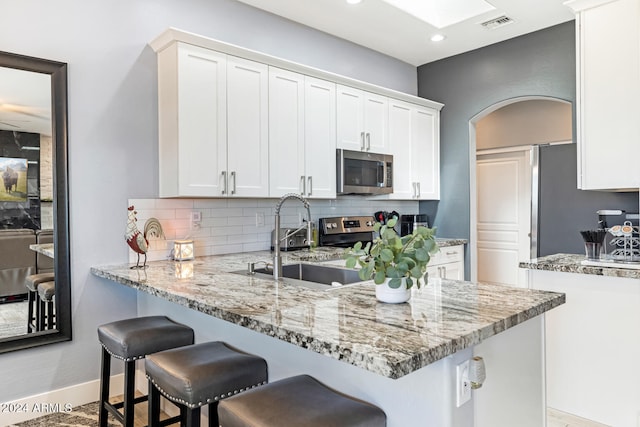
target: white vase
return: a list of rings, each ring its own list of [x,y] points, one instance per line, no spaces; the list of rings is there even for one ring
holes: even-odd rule
[[[389,287],[388,283],[391,279],[387,278],[382,284],[376,285],[376,299],[381,302],[390,303],[403,303],[408,301],[411,297],[411,290],[406,288],[406,279],[402,277],[400,287],[394,289]]]

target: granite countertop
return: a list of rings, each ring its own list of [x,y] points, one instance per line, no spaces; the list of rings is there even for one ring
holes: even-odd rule
[[[45,255],[49,257],[54,258],[54,243],[44,243],[42,244],[32,244],[28,247],[32,250],[38,253]]]
[[[362,368],[390,378],[399,378],[456,352],[474,345],[490,337],[564,303],[565,294],[451,280],[433,279],[420,290],[414,289],[410,304],[387,304],[375,302],[375,285],[370,281],[321,291],[230,272],[246,269],[248,262],[272,259],[269,251],[258,252],[202,257],[190,262],[159,261],[149,262],[146,270],[131,269],[129,264],[92,267],[93,274],[162,298],[255,331]],[[314,250],[283,253],[283,263],[312,262],[335,259],[340,252],[329,248],[318,248]],[[177,278],[186,273],[187,278]]]
[[[581,265],[582,261],[585,260],[585,255],[571,254],[563,254],[561,253],[533,259],[527,262],[522,262],[519,264],[520,268],[532,269],[550,271],[598,275],[603,276],[640,279],[640,270],[636,269],[628,269],[622,268]]]
[[[447,247],[451,246],[464,245],[468,243],[469,242],[465,239],[446,238],[436,238],[436,241],[439,247]]]

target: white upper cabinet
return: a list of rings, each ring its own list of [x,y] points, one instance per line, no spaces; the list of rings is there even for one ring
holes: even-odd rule
[[[336,198],[336,84],[328,81],[306,76],[305,81],[305,169],[307,182],[305,187],[307,197],[316,198]]]
[[[270,196],[278,197],[288,193],[302,194],[305,180],[304,163],[305,152],[304,147],[304,75],[276,68],[270,66],[269,73],[269,128],[270,150],[269,160],[270,180]]]
[[[268,162],[269,155],[268,122],[269,113],[268,108],[268,67],[264,64],[228,56],[227,112],[227,195],[243,197],[267,197],[269,189],[268,181],[269,177]]]
[[[269,163],[270,177],[270,196],[279,197],[288,193],[296,193],[311,198],[334,198],[336,194],[336,184],[335,151],[336,147],[335,84],[333,83],[270,66],[269,75],[269,125],[270,147]]]
[[[227,64],[226,55],[198,47],[179,43],[168,47],[158,58],[159,72],[158,76],[159,86],[159,189],[160,197],[172,197],[183,196],[202,197],[219,195],[221,191],[220,173],[226,169],[226,70]]]
[[[185,197],[268,196],[268,136],[267,132],[268,106],[267,67],[263,64],[243,60],[196,46],[176,42],[158,55],[159,107],[159,197]]]
[[[578,187],[587,190],[604,190],[637,189],[640,185],[640,169],[637,162],[640,157],[640,102],[640,3],[636,0],[589,0],[576,0],[565,3],[576,12],[577,44],[577,101]]]
[[[387,197],[401,199],[437,199],[439,195],[439,114],[442,104],[306,66],[215,40],[170,28],[150,43],[158,58],[159,152],[159,197],[279,197],[288,193],[301,194],[308,198],[336,198],[336,148],[394,155],[394,194]]]
[[[389,154],[388,139],[388,97],[380,95],[343,85],[337,85],[337,148],[358,151],[366,151]]]
[[[439,199],[439,111],[397,100],[389,100],[389,146],[394,158],[393,184],[394,192],[387,198],[398,199],[431,200]]]

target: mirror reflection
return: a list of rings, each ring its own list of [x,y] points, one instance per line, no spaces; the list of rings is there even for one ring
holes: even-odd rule
[[[9,351],[70,339],[70,318],[66,156],[66,64],[0,52],[0,352]]]

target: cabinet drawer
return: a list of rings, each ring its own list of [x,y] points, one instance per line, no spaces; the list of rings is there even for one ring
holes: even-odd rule
[[[455,246],[449,246],[441,247],[439,251],[436,254],[432,255],[429,265],[440,265],[446,263],[454,262],[463,261],[464,253],[462,244]]]

